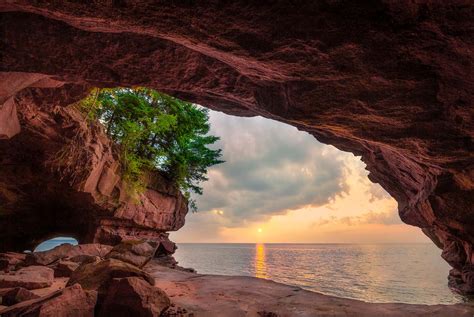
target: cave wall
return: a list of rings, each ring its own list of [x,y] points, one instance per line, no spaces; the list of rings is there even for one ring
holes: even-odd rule
[[[472,1],[395,1],[385,0],[363,1],[205,1],[120,1],[96,2],[12,0],[1,4],[2,61],[0,70],[5,79],[1,84],[4,101],[17,95],[27,87],[42,87],[37,78],[43,76],[56,97],[71,103],[79,99],[90,86],[108,87],[141,85],[154,88],[226,113],[243,116],[259,115],[288,123],[312,134],[320,141],[361,156],[370,172],[369,178],[383,187],[398,201],[400,217],[405,223],[420,227],[443,251],[442,256],[454,269],[451,273],[451,284],[466,292],[474,291],[473,265],[474,223],[473,90],[474,9]],[[0,118],[14,118],[0,125],[0,135],[10,138],[19,131],[13,115],[20,106],[9,102],[0,109]],[[54,88],[52,83],[69,85],[67,89]],[[23,77],[20,85],[14,78]]]
[[[151,181],[143,193],[133,194],[121,178],[119,162],[113,150],[112,143],[105,133],[103,127],[89,122],[74,106],[67,104],[71,94],[84,92],[83,87],[76,88],[70,85],[50,86],[51,82],[40,87],[25,88],[15,95],[14,105],[18,110],[15,114],[21,128],[20,132],[8,139],[0,140],[0,251],[15,251],[32,250],[42,241],[58,236],[73,236],[80,243],[97,243],[115,245],[123,239],[145,239],[163,243],[166,249],[173,253],[174,249],[168,238],[168,231],[179,230],[184,224],[184,219],[188,210],[187,201],[178,189],[169,180],[157,173],[149,177]]]

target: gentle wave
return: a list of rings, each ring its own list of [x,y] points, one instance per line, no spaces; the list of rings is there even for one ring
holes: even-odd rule
[[[195,268],[199,273],[210,274],[256,276],[326,294],[372,302],[396,302],[426,304],[449,304],[467,301],[467,299],[450,291],[447,285],[447,277],[450,267],[440,256],[441,251],[431,244],[375,244],[371,245],[343,244],[178,244],[178,249],[175,255],[181,266]]]

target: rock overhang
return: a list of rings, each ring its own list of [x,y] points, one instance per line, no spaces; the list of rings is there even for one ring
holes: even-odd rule
[[[459,283],[473,290],[470,267],[473,263],[474,219],[473,91],[472,52],[474,48],[472,2],[421,3],[386,1],[363,2],[337,1],[306,1],[297,6],[288,3],[210,2],[205,5],[197,3],[161,3],[158,7],[147,1],[111,3],[103,6],[49,1],[35,4],[17,0],[1,5],[3,37],[2,67],[6,97],[15,99],[17,111],[22,112],[18,103],[22,94],[37,94],[36,104],[52,99],[59,105],[72,103],[83,97],[91,86],[146,86],[235,115],[247,116],[260,115],[288,123],[310,133],[320,141],[361,156],[370,172],[369,179],[382,185],[399,203],[400,216],[404,222],[420,227],[443,251],[443,257],[457,270],[452,275],[460,278]],[[10,84],[20,73],[22,85]],[[108,228],[124,226],[113,222]],[[46,78],[38,83],[38,75]]]

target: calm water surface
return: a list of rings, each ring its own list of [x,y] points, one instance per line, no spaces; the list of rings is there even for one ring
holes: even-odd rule
[[[175,257],[181,266],[195,268],[200,274],[243,275],[271,279],[275,281],[330,295],[356,299],[371,302],[397,302],[427,304],[451,304],[468,300],[451,292],[447,286],[447,277],[450,266],[440,258],[441,250],[431,244],[390,244],[368,245],[334,244],[179,244]]]

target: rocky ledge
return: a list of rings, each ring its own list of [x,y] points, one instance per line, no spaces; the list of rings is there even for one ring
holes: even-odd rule
[[[165,317],[232,316],[278,317],[285,316],[472,316],[474,307],[466,305],[439,305],[375,304],[329,296],[266,280],[249,277],[239,277],[195,274],[192,270],[181,268],[168,258],[153,258],[159,246],[155,243],[141,240],[124,240],[113,248],[105,245],[91,244],[74,246],[65,244],[48,251],[24,254],[9,253],[0,255],[1,262],[0,283],[0,316],[34,316],[38,317],[55,316],[82,317],[99,316],[161,316]]]

